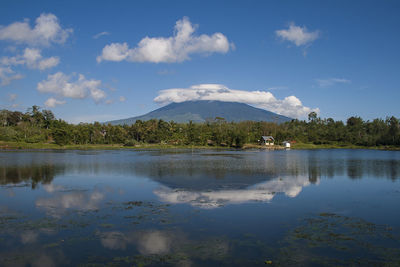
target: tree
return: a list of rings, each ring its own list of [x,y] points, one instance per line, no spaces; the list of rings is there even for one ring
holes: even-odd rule
[[[308,115],[308,119],[311,123],[312,122],[316,120],[318,115],[317,114],[317,113],[313,111],[314,112],[309,113]]]
[[[395,145],[399,139],[399,132],[400,134],[399,125],[399,120],[393,116],[387,120],[389,128],[388,133],[389,136],[388,136],[390,144]]]
[[[55,120],[55,117],[53,113],[51,112],[53,111],[47,110],[43,110],[42,113],[43,118],[44,122],[44,127],[45,125],[46,129],[49,129],[49,127],[52,121]]]

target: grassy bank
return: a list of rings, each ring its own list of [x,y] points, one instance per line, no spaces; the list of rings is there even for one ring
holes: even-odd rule
[[[206,149],[217,149],[228,148],[226,147],[209,146],[187,145],[179,145],[157,144],[143,144],[132,146],[125,146],[122,144],[96,144],[74,145],[65,145],[61,146],[56,144],[48,143],[37,143],[15,142],[10,142],[0,141],[0,150],[5,150],[9,149],[13,150],[20,149],[40,149],[73,150],[104,150],[127,149],[177,149],[181,148]]]
[[[13,150],[20,149],[36,149],[40,150],[42,149],[49,150],[47,149],[66,150],[104,150],[127,149],[189,149],[229,149],[229,147],[213,146],[179,145],[157,144],[143,144],[132,146],[125,146],[122,144],[96,144],[74,145],[66,145],[62,146],[50,143],[37,143],[15,142],[10,142],[0,141],[0,150],[5,150],[9,149]],[[380,146],[367,147],[348,144],[318,144],[318,145],[310,143],[296,143],[292,145],[291,149],[366,149],[389,150],[400,150],[400,147]],[[285,149],[281,146],[268,147],[255,144],[245,144],[242,149],[269,149],[276,150]]]
[[[292,144],[291,148],[294,149],[365,149],[386,150],[400,150],[400,147],[388,146],[362,146],[350,144],[323,144],[303,143],[294,143],[296,144]]]

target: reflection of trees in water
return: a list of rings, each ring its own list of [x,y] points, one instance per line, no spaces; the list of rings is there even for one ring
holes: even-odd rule
[[[394,181],[399,178],[400,168],[400,162],[395,160],[370,160],[366,161],[360,160],[352,160],[347,162],[346,168],[348,177],[352,179],[360,179],[366,176],[370,176],[378,178],[382,178],[382,177],[390,179]]]
[[[307,171],[310,182],[314,183],[319,177],[333,178],[339,176],[346,176],[351,179],[361,179],[365,177],[380,178],[385,178],[393,180],[393,181],[399,178],[400,170],[400,160],[371,159],[349,158],[340,158],[316,157],[315,155],[311,155],[302,163],[308,167]]]
[[[189,159],[182,158],[181,160],[175,161],[169,158],[158,158],[153,161],[146,161],[131,165],[136,174],[147,176],[160,180],[169,177],[188,177],[192,178],[198,176],[217,179],[219,178],[230,179],[237,177],[243,181],[243,177],[247,180],[251,180],[251,177],[259,177],[264,180],[282,176],[308,176],[311,183],[317,183],[320,177],[324,177],[331,178],[339,176],[347,176],[351,179],[360,179],[364,177],[383,178],[394,180],[398,179],[400,175],[400,161],[391,159],[381,159],[342,157],[338,154],[327,155],[310,152],[301,151],[297,152],[284,154],[272,153],[261,153],[238,159],[226,159],[215,157],[211,160],[208,158],[202,159],[198,157],[189,156]]]
[[[0,185],[19,184],[24,182],[31,184],[32,189],[35,189],[39,183],[44,184],[50,184],[56,175],[62,173],[65,169],[60,166],[55,166],[51,164],[47,164],[43,165],[35,165],[13,166],[0,166]]]
[[[39,183],[50,183],[56,174],[67,172],[72,173],[102,175],[106,174],[117,175],[131,175],[147,177],[172,186],[205,186],[208,182],[211,187],[226,186],[227,183],[236,185],[237,188],[246,186],[282,176],[307,176],[311,183],[317,183],[320,177],[329,177],[346,176],[352,179],[359,179],[364,177],[387,178],[393,180],[399,179],[400,173],[400,163],[397,154],[381,151],[370,151],[325,150],[321,151],[228,151],[221,152],[215,151],[186,151],[179,153],[166,153],[150,151],[145,152],[123,151],[80,153],[82,152],[69,152],[59,153],[53,152],[19,153],[7,154],[0,162],[0,185],[17,184],[23,182],[31,182],[33,189]]]
[[[221,153],[217,152],[206,152],[198,151],[194,153],[167,154],[163,153],[147,152],[128,153],[120,152],[110,155],[105,154],[91,155],[75,155],[74,160],[66,162],[66,169],[70,172],[101,174],[107,173],[116,174],[144,176],[162,182],[166,182],[173,186],[174,182],[197,184],[205,184],[205,179],[214,184],[230,182],[240,184],[247,184],[256,183],[281,176],[308,176],[311,183],[317,183],[320,177],[332,178],[338,176],[347,176],[352,179],[367,177],[384,178],[395,180],[399,178],[400,172],[400,161],[394,159],[381,151],[366,151],[367,156],[353,151],[327,151],[269,151],[255,152],[233,151]]]

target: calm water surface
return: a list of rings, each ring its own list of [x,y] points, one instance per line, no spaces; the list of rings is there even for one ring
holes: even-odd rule
[[[252,266],[292,266],[383,265],[400,266],[400,152],[363,150],[248,151],[182,150],[157,151],[4,151],[0,152],[0,266]]]

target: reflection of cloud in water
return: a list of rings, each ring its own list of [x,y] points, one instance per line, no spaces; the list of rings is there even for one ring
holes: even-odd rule
[[[56,266],[55,261],[50,256],[43,254],[36,259],[34,261],[32,264],[33,267],[39,266],[42,267],[49,267]]]
[[[141,254],[164,254],[169,252],[171,247],[172,239],[172,238],[168,233],[159,231],[149,231],[151,232],[146,232],[141,234],[138,239],[137,241],[138,249]]]
[[[8,188],[10,189],[7,189],[8,196],[11,197],[15,197],[15,193],[13,189],[12,188]]]
[[[106,248],[113,250],[118,250],[125,249],[127,244],[128,242],[129,244],[129,239],[122,233],[121,232],[113,231],[114,232],[109,232],[101,233],[100,236],[101,244]]]
[[[1,251],[0,256],[0,266],[10,267],[23,266],[42,267],[65,266],[71,265],[68,259],[61,250],[56,250],[50,253],[44,253],[42,246],[33,247],[35,246],[28,246],[23,249],[12,249],[5,251]]]
[[[177,204],[178,203],[186,203],[203,208],[210,208],[219,207],[228,204],[237,204],[260,201],[265,202],[272,200],[276,193],[283,193],[289,197],[296,197],[301,192],[302,188],[310,184],[308,177],[299,176],[295,177],[279,178],[271,180],[248,187],[244,189],[207,191],[203,192],[178,189],[172,189],[168,187],[163,187],[154,191],[155,194],[164,202]]]
[[[21,233],[21,242],[24,244],[28,244],[36,242],[39,234],[32,231],[29,231]]]
[[[145,255],[152,254],[164,254],[169,252],[171,248],[172,240],[177,238],[176,236],[174,237],[171,233],[164,231],[148,231],[138,232],[126,234],[116,231],[100,233],[101,244],[106,248],[113,250],[125,250],[128,244],[136,244],[137,247],[140,253]]]
[[[64,213],[68,209],[73,209],[85,211],[90,210],[94,210],[98,209],[99,204],[105,197],[104,193],[100,192],[100,191],[96,189],[93,192],[77,191],[65,193],[56,193],[53,197],[47,198],[38,198],[35,203],[38,208],[42,208],[49,214],[53,216],[58,217]]]
[[[60,185],[56,185],[52,183],[50,184],[43,185],[44,190],[49,193],[53,193],[57,191],[61,191],[65,189],[64,186]]]
[[[130,232],[125,233],[116,231],[99,233],[100,241],[103,247],[113,250],[126,250],[131,251],[131,248],[127,249],[128,245],[136,246],[137,251],[143,255],[163,255],[167,254],[182,255],[183,257],[174,262],[174,265],[179,266],[191,266],[192,262],[191,259],[212,260],[217,260],[225,256],[230,253],[230,246],[229,241],[223,238],[204,238],[193,240],[188,239],[184,233],[179,231],[145,230],[146,231]]]

